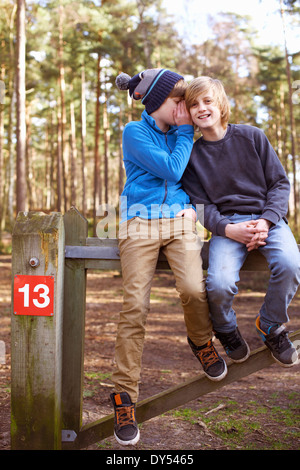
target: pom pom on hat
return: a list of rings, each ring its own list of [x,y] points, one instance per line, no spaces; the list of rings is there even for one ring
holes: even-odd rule
[[[123,72],[117,76],[115,82],[118,89],[123,90],[128,90],[129,88],[129,82],[131,79],[131,77],[127,74]]]

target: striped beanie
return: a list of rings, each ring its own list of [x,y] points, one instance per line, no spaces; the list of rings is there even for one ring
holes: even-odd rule
[[[148,69],[136,75],[131,78],[128,74],[122,72],[116,79],[116,85],[121,90],[129,90],[129,94],[133,99],[142,101],[148,114],[152,113],[160,107],[168,96],[177,82],[184,78],[176,73],[166,69],[154,68],[156,69]]]

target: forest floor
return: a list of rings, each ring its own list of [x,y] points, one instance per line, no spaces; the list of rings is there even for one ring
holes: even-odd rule
[[[177,450],[300,450],[300,379],[300,364],[287,370],[274,363],[269,367],[187,404],[148,421],[140,426],[141,438],[135,449],[156,451]],[[200,373],[198,362],[192,354],[187,343],[182,311],[175,288],[174,276],[169,272],[157,272],[154,279],[151,296],[151,311],[148,318],[140,390],[140,400],[163,391],[170,387],[185,381]],[[112,390],[111,375],[114,365],[114,345],[119,312],[122,304],[122,280],[118,272],[88,272],[87,282],[85,352],[83,424],[87,424],[113,412],[109,396]],[[10,450],[10,334],[11,268],[9,255],[1,255],[0,260],[0,341],[5,342],[6,350],[5,364],[0,365],[0,450]],[[263,300],[268,278],[266,273],[245,273],[241,277],[239,294],[234,301],[240,328],[252,351],[262,345],[254,326],[254,320]],[[300,291],[290,306],[289,331],[300,329]],[[112,436],[88,447],[87,450],[124,450]],[[223,350],[216,339],[216,348],[225,357]]]

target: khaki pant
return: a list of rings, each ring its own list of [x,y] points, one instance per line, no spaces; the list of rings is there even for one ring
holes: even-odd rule
[[[190,219],[179,218],[147,220],[136,217],[121,224],[119,235],[119,242],[124,294],[123,305],[118,326],[115,351],[116,369],[112,378],[117,393],[125,391],[130,395],[132,402],[136,403],[138,396],[138,383],[140,376],[142,355],[144,342],[146,318],[150,308],[150,291],[160,249],[163,251],[175,276],[177,290],[181,299],[188,336],[196,346],[202,346],[212,338],[212,327],[210,319],[202,268],[201,249],[201,244],[195,230],[195,223]]]

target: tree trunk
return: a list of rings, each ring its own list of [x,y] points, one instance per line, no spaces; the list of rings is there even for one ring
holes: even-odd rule
[[[0,95],[1,95],[0,100],[0,199],[1,201],[3,197],[4,175],[4,170],[3,149],[4,127],[4,114],[3,110],[4,98],[4,90],[0,90]],[[1,63],[0,74],[0,79],[4,84],[5,72],[5,65]],[[1,242],[1,225],[3,206],[4,205],[0,204],[0,244]],[[2,46],[4,49],[4,42],[3,40]],[[1,94],[1,91],[3,91],[3,97]]]
[[[108,166],[109,156],[109,148],[110,136],[109,123],[107,107],[107,93],[105,93],[105,100],[103,108],[103,120],[104,142],[104,174],[105,196],[105,203],[108,204],[109,197],[108,193],[109,189]]]
[[[148,33],[147,26],[144,21],[144,14],[145,6],[141,0],[136,0],[138,12],[139,13],[140,25],[141,30],[143,39],[143,45],[144,53],[146,61],[146,68],[152,68],[151,54],[149,41],[148,37]]]
[[[58,50],[59,62],[59,81],[60,93],[61,115],[61,137],[60,141],[61,147],[61,163],[63,187],[62,186],[64,205],[64,209],[66,213],[67,207],[68,191],[66,175],[68,173],[68,169],[66,153],[66,139],[65,135],[66,121],[65,92],[65,73],[63,59],[63,25],[64,15],[63,6],[60,2],[59,9],[59,46]]]
[[[33,175],[32,149],[30,147],[31,132],[30,117],[30,111],[28,108],[26,111],[26,149],[25,153],[26,159],[26,186],[28,194],[28,209],[33,211],[33,209],[37,210],[36,204],[36,198],[34,198],[34,193],[37,188],[33,188],[32,182],[35,181]]]
[[[4,172],[5,176],[3,187],[2,200],[1,229],[3,232],[6,222],[6,217],[8,214],[9,229],[12,229],[15,219],[13,212],[14,196],[15,193],[14,188],[14,179],[15,171],[13,146],[12,142],[14,114],[16,97],[15,78],[13,67],[9,67],[8,72],[8,86],[7,93],[9,105],[8,108],[7,144],[8,151],[8,155],[5,162],[5,168]],[[9,27],[9,59],[11,64],[15,64],[14,37],[14,26],[17,8],[17,4],[14,4],[10,18]]]
[[[101,58],[99,53],[97,59],[97,80],[96,101],[95,124],[95,130],[94,153],[94,183],[93,206],[93,217],[94,221],[93,228],[93,233],[96,237],[96,218],[97,206],[102,202],[101,179],[100,173],[99,150],[99,141],[100,119],[100,84],[101,86],[100,77],[100,62]]]
[[[26,184],[26,118],[25,73],[25,46],[26,42],[25,27],[25,0],[17,0],[17,47],[16,70],[16,86],[17,108],[17,126],[16,130],[17,146],[17,167],[16,194],[17,196],[16,203],[17,212],[26,210],[26,201],[27,197]]]
[[[293,95],[291,73],[287,47],[285,19],[284,14],[283,2],[284,1],[280,0],[280,10],[283,28],[284,40],[285,53],[286,65],[286,69],[288,85],[288,91],[289,113],[291,136],[291,152],[292,156],[293,178],[293,190],[294,212],[294,216],[295,230],[298,231],[298,207],[297,188],[296,165],[297,145],[296,140],[295,125],[295,121],[293,112],[293,108],[292,95]]]
[[[48,123],[45,129],[45,177],[44,181],[45,185],[45,202],[46,210],[50,211],[51,205],[51,182],[50,184],[51,176],[51,156],[49,138],[49,130],[50,126]]]
[[[70,107],[70,115],[71,131],[70,140],[71,162],[71,205],[76,207],[77,187],[77,158],[76,135],[75,116],[74,103],[71,98]],[[73,91],[73,87],[71,87],[71,92]]]
[[[86,143],[86,101],[85,86],[86,88],[85,81],[85,68],[83,64],[82,68],[82,72],[81,95],[81,169],[82,201],[82,213],[85,218],[87,208],[86,199],[86,169],[85,165]]]
[[[56,203],[57,211],[61,213],[62,205],[62,127],[61,108],[60,103],[58,103],[57,110],[57,169],[56,174],[57,178],[56,199]]]

